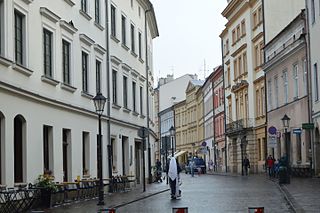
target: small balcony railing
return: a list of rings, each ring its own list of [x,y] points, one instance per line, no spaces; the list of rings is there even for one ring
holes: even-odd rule
[[[232,134],[237,132],[247,130],[245,129],[252,128],[254,125],[254,119],[248,118],[244,119],[242,119],[226,124],[226,134]]]

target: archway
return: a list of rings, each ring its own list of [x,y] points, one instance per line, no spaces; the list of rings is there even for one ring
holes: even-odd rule
[[[14,181],[15,183],[24,182],[24,174],[25,164],[24,160],[25,156],[25,142],[26,137],[25,130],[26,122],[23,116],[19,115],[17,115],[14,119]]]

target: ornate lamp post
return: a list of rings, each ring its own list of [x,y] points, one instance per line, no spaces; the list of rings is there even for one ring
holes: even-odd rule
[[[101,117],[104,110],[104,108],[106,101],[106,99],[99,91],[96,96],[93,99],[96,111],[98,115],[99,125],[98,145],[98,166],[99,186],[99,198],[98,205],[104,205],[104,187],[103,182],[102,163],[102,144],[101,125]]]
[[[171,128],[169,130],[172,142],[172,157],[174,157],[174,141],[175,143],[174,139],[175,133],[175,129],[172,125]]]
[[[289,170],[290,160],[290,150],[289,145],[290,147],[287,129],[289,128],[290,122],[291,119],[285,114],[283,118],[281,119],[283,123],[283,125],[285,132],[285,142],[286,150],[287,164]]]

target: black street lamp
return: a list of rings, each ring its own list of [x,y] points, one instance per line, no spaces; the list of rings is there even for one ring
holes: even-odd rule
[[[174,143],[175,129],[172,125],[171,128],[169,130],[172,142],[172,157],[174,157]]]
[[[214,146],[214,170],[216,173],[217,169],[217,145],[215,141]]]
[[[102,163],[102,144],[101,125],[101,117],[104,110],[104,108],[106,101],[106,99],[99,91],[96,96],[93,99],[96,111],[98,115],[99,125],[98,145],[98,167],[99,187],[99,198],[98,205],[104,205],[104,187],[103,182]]]
[[[285,139],[286,153],[286,157],[287,159],[286,158],[287,167],[290,173],[290,145],[287,129],[288,129],[290,125],[290,121],[291,119],[285,114],[283,118],[281,119],[283,123],[283,125],[285,132]]]

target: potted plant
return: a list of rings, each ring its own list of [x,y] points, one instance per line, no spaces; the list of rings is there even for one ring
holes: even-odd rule
[[[39,175],[36,181],[35,186],[36,188],[40,189],[41,194],[40,201],[40,207],[45,208],[50,208],[51,206],[51,197],[52,193],[57,191],[57,187],[53,181],[54,180],[54,176],[52,176],[52,172],[50,171],[45,171],[43,175]]]

